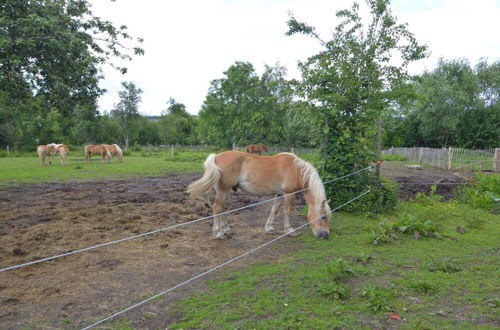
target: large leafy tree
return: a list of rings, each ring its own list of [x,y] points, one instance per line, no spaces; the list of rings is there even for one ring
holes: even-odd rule
[[[141,95],[143,91],[132,82],[122,82],[123,89],[118,92],[119,96],[119,101],[111,112],[111,115],[119,122],[122,137],[125,144],[125,149],[129,149],[130,136],[136,119],[140,116],[138,109],[139,104],[142,100]]]
[[[92,121],[96,119],[96,98],[104,92],[98,85],[98,81],[102,76],[99,70],[101,64],[108,62],[113,58],[130,59],[132,54],[142,54],[143,50],[138,47],[129,47],[123,43],[131,38],[125,26],[115,27],[109,22],[93,15],[88,0],[35,0],[29,1],[5,0],[0,3],[0,101],[2,105],[0,113],[0,128],[10,127],[0,138],[0,143],[34,144],[34,138],[43,135],[40,130],[48,123],[54,125],[53,121],[57,118],[61,124],[60,130],[43,139],[60,138],[60,134],[68,136],[75,123],[73,118],[73,112],[84,107],[93,109]],[[127,72],[125,67],[116,67],[122,72]]]
[[[288,35],[299,33],[305,34],[318,40],[323,47],[322,51],[300,64],[303,77],[303,94],[315,108],[316,124],[321,135],[321,152],[323,156],[320,166],[321,172],[327,180],[366,166],[375,159],[370,152],[375,147],[369,143],[377,119],[407,80],[406,70],[408,63],[425,57],[426,47],[418,44],[414,36],[404,24],[398,24],[390,9],[388,0],[366,0],[369,15],[367,26],[361,17],[359,4],[355,3],[351,9],[339,11],[336,16],[339,22],[330,40],[324,41],[316,32],[314,27],[299,21],[292,15],[288,23],[289,28]],[[326,188],[338,203],[359,192],[360,187],[360,177],[351,177],[335,186],[335,194],[331,185]]]
[[[250,62],[237,62],[224,72],[225,77],[211,82],[208,94],[200,112],[200,133],[206,143],[211,143],[225,147],[231,147],[231,145],[244,145],[252,143],[258,143],[281,144],[283,140],[283,119],[291,98],[290,88],[285,78],[286,69],[278,64],[274,67],[266,66],[263,75],[259,78]]]
[[[400,100],[393,106],[393,110],[386,122],[384,142],[387,147],[394,146],[462,147],[469,148],[492,148],[497,146],[500,139],[500,102],[500,61],[488,64],[486,60],[482,60],[473,68],[466,59],[458,59],[448,60],[440,59],[436,68],[415,78],[412,87],[416,96],[411,100]]]
[[[167,109],[163,111],[158,124],[160,137],[162,144],[179,144],[183,145],[194,144],[198,142],[197,133],[197,117],[189,114],[186,110],[185,105],[176,101],[176,100],[171,97],[167,103]]]

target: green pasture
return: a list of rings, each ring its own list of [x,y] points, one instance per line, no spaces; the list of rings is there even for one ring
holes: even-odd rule
[[[498,329],[500,322],[498,311],[500,305],[498,281],[500,275],[499,216],[455,202],[441,203],[431,199],[425,199],[418,202],[403,203],[396,214],[375,219],[348,214],[336,214],[331,225],[332,235],[328,240],[316,240],[307,228],[299,237],[278,243],[282,256],[277,260],[248,265],[244,260],[237,262],[242,271],[230,272],[219,271],[214,279],[198,284],[197,293],[173,303],[168,296],[154,301],[156,313],[148,313],[147,307],[143,308],[144,318],[153,324],[166,326],[165,319],[177,321],[168,324],[169,329],[332,329],[336,328],[355,329],[393,328],[410,329]],[[376,241],[381,223],[394,223],[411,213],[422,220],[421,225],[425,228],[427,220],[432,222],[436,235],[416,239],[400,230],[392,231],[387,241]],[[134,329],[135,317],[110,324],[112,329]]]
[[[136,152],[131,152],[128,156],[124,156],[124,160],[121,164],[114,157],[111,163],[103,164],[98,156],[93,157],[92,163],[85,163],[83,153],[71,152],[68,157],[66,166],[61,166],[59,156],[54,157],[53,165],[40,166],[37,153],[15,153],[9,157],[0,157],[0,185],[23,183],[57,182],[83,179],[87,180],[97,178],[125,178],[147,176],[158,176],[168,174],[201,172],[203,168],[203,162],[211,152],[207,151],[174,151],[173,155],[170,151],[151,151],[143,150]],[[315,160],[316,155],[299,155],[311,161]]]
[[[35,154],[24,154],[17,157],[0,157],[0,184],[33,183],[41,182],[68,181],[82,179],[107,178],[125,178],[147,176],[157,176],[172,173],[189,173],[203,171],[203,161],[210,152],[180,152],[172,154],[167,152],[136,152],[124,157],[124,161],[120,163],[114,158],[111,163],[102,163],[98,157],[94,157],[92,163],[85,163],[83,154],[71,153],[68,158],[66,166],[61,166],[59,157],[56,156],[52,165],[40,166],[38,158]]]

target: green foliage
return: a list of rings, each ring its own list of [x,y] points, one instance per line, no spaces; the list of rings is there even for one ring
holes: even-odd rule
[[[83,0],[43,1],[28,1],[4,0],[1,6],[0,33],[0,129],[0,146],[8,145],[17,149],[33,149],[37,143],[64,142],[71,136],[75,138],[74,142],[80,143],[89,131],[89,126],[81,120],[93,122],[97,116],[97,99],[104,91],[97,85],[102,76],[99,67],[114,58],[130,60],[132,54],[140,55],[145,52],[139,47],[128,44],[131,37],[126,30],[126,26],[115,27],[108,21],[93,15],[89,1]],[[122,72],[127,72],[125,67],[115,67]]]
[[[410,283],[409,287],[415,291],[416,292],[422,294],[432,294],[437,292],[438,291],[435,285],[434,286],[431,282],[424,280],[417,280],[417,281]]]
[[[320,284],[319,287],[321,294],[332,300],[339,300],[348,299],[350,295],[350,291],[348,287],[345,285],[341,283],[337,283],[332,281],[328,281],[328,282]]]
[[[369,193],[348,206],[346,210],[350,211],[352,210],[365,213],[369,215],[378,214],[390,213],[395,211],[399,203],[399,191],[397,186],[391,181],[381,180],[381,186],[375,182],[375,178],[372,178],[368,181],[372,183],[365,187],[372,189]]]
[[[326,267],[326,271],[329,281],[333,282],[338,283],[345,281],[350,278],[354,276],[354,271],[350,268],[348,263],[342,258],[338,258],[333,262],[329,263]]]
[[[393,223],[387,221],[383,221],[378,223],[376,227],[370,231],[370,235],[369,239],[372,245],[376,245],[377,246],[394,241],[399,237],[394,234],[394,227]]]
[[[402,213],[393,225],[393,228],[398,231],[408,235],[411,235],[417,238],[421,237],[425,237],[442,238],[441,234],[438,231],[439,226],[432,220],[420,217],[418,215],[410,213]]]
[[[427,265],[427,269],[432,272],[454,273],[455,272],[461,271],[462,269],[458,263],[448,258],[445,258],[441,260],[436,262],[432,262]]]
[[[463,187],[459,194],[459,201],[469,204],[476,208],[484,209],[496,213],[500,213],[500,174],[493,173],[484,175],[478,174],[476,178],[476,183]]]
[[[394,292],[389,289],[376,284],[370,284],[361,289],[360,295],[367,300],[366,305],[370,311],[374,312],[385,311],[390,311],[391,309],[390,301],[394,296]]]
[[[402,155],[396,154],[385,154],[387,155],[382,155],[381,158],[382,161],[406,161],[407,159],[407,157]]]
[[[125,144],[125,149],[128,149],[131,134],[134,121],[139,117],[138,106],[142,100],[141,95],[143,91],[135,86],[135,83],[131,82],[122,82],[121,84],[123,89],[118,92],[119,96],[119,101],[111,112],[111,115],[119,122],[122,137]]]
[[[432,147],[453,146],[473,149],[478,148],[496,148],[500,138],[500,86],[500,60],[489,64],[484,58],[473,68],[466,59],[458,59],[448,60],[440,59],[437,68],[432,71],[426,72],[414,79],[411,85],[415,95],[410,98],[401,98],[392,106],[391,113],[384,119],[384,145],[388,147],[393,146],[425,146]]]
[[[336,16],[340,21],[330,41],[323,41],[312,26],[297,21],[292,15],[288,23],[289,28],[288,35],[302,33],[318,40],[325,49],[300,64],[303,81],[299,92],[314,105],[314,122],[320,143],[320,152],[323,157],[320,163],[319,169],[323,177],[328,180],[367,166],[376,158],[370,151],[374,146],[368,137],[374,135],[376,120],[403,89],[407,75],[406,68],[409,63],[425,57],[426,47],[420,46],[405,25],[398,25],[389,7],[389,1],[377,0],[366,1],[370,15],[369,23],[365,26],[360,14],[360,7],[356,2],[350,10],[340,10]],[[326,187],[328,195],[334,204],[340,204],[361,193],[369,182],[369,177],[361,175],[356,177],[350,177],[337,184]],[[391,59],[398,59],[400,66],[393,65]]]
[[[184,104],[176,102],[173,98],[170,98],[168,102],[168,107],[162,114],[158,121],[160,141],[164,144],[177,144],[186,145],[199,143],[199,140],[196,132],[198,125],[198,117],[190,115],[186,110]]]
[[[293,103],[291,83],[286,80],[286,68],[278,64],[273,67],[266,66],[262,76],[257,75],[252,64],[245,62],[236,62],[224,72],[223,78],[212,81],[208,94],[199,113],[199,134],[203,143],[229,148],[234,144],[241,146],[257,143],[280,145],[287,141],[292,147],[300,144],[309,146],[311,142],[311,126],[307,119],[309,108],[302,102]],[[300,126],[300,130],[296,129]]]

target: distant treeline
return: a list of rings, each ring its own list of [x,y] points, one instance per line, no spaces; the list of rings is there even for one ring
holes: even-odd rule
[[[254,143],[294,147],[322,147],[322,154],[336,157],[347,167],[370,160],[367,153],[375,148],[376,118],[383,116],[383,143],[385,147],[410,146],[485,148],[498,146],[500,139],[500,61],[489,64],[485,59],[472,68],[467,60],[441,60],[436,69],[412,78],[406,75],[404,69],[386,64],[398,40],[408,39],[409,46],[404,48],[405,65],[425,56],[426,46],[419,46],[413,35],[396,26],[387,1],[366,1],[375,22],[384,21],[390,28],[362,34],[362,25],[356,25],[357,34],[341,25],[336,33],[346,37],[332,39],[330,44],[321,42],[327,49],[301,63],[302,81],[286,79],[286,68],[278,64],[265,67],[261,76],[249,62],[236,62],[210,84],[207,95],[198,115],[190,115],[183,104],[170,97],[160,116],[142,116],[138,111],[142,90],[132,82],[123,82],[118,104],[100,113],[97,106],[98,99],[105,91],[97,85],[102,76],[101,65],[117,58],[127,59],[145,52],[139,47],[129,44],[132,38],[126,31],[126,26],[115,27],[108,22],[92,15],[88,1],[24,1],[6,0],[2,7],[2,26],[0,34],[0,147],[33,150],[36,145],[55,142],[76,145],[91,143],[116,143],[127,146],[137,144],[207,144],[226,148]],[[290,35],[301,33],[317,38],[313,28],[292,18],[288,23]],[[351,16],[342,11],[336,15],[342,20],[354,20],[359,13],[355,5]],[[133,54],[122,53],[130,48]],[[117,67],[124,74],[127,68]],[[350,161],[345,163],[347,153]]]

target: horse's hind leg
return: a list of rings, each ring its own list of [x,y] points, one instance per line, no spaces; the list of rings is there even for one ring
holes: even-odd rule
[[[213,213],[214,217],[213,226],[213,234],[215,238],[220,239],[225,239],[225,231],[230,230],[229,226],[226,220],[223,215],[216,215],[224,211],[224,206],[228,193],[229,192],[225,191],[217,190],[216,197],[213,206]]]
[[[271,234],[275,233],[274,222],[275,218],[278,214],[283,204],[283,198],[279,198],[274,201],[271,212],[267,220],[265,225],[265,229],[267,233]],[[278,196],[277,194],[276,197]]]
[[[285,207],[284,212],[285,210],[284,231],[285,233],[289,233],[289,236],[295,236],[299,235],[295,232],[291,232],[295,229],[291,226],[289,219],[290,215],[293,211],[294,210],[295,194],[290,195],[286,196],[284,201]]]

